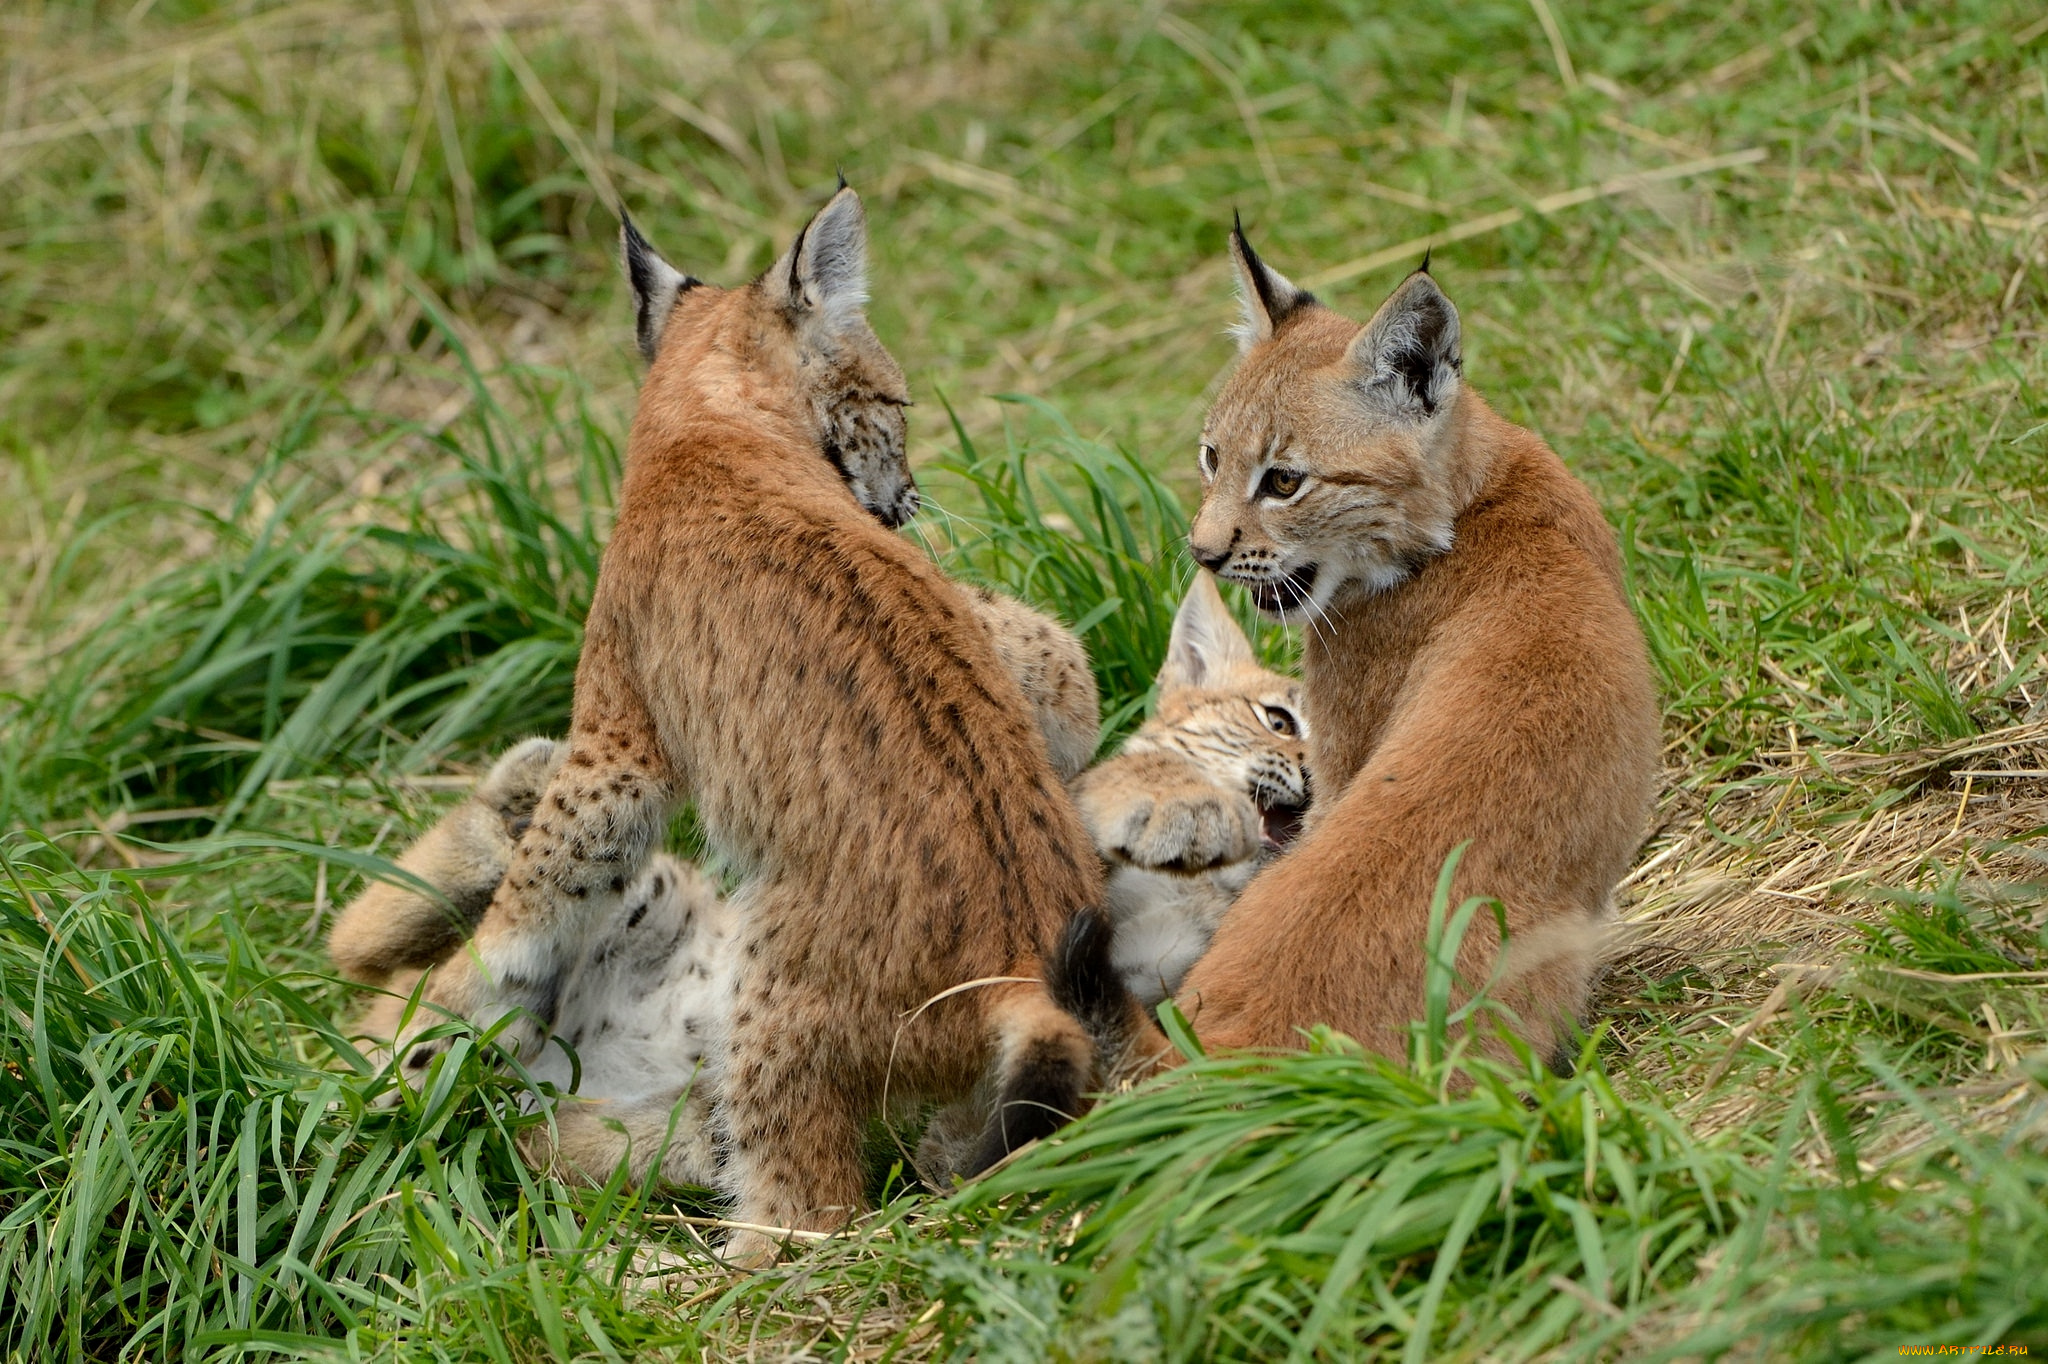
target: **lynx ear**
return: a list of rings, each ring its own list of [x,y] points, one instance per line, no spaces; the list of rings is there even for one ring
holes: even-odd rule
[[[635,303],[637,344],[643,358],[651,363],[658,351],[661,337],[679,294],[701,282],[676,270],[661,257],[639,232],[628,215],[621,209],[621,257]]]
[[[1424,268],[1411,274],[1392,294],[1349,347],[1349,356],[1357,371],[1356,383],[1372,405],[1391,416],[1413,419],[1431,418],[1456,394],[1462,370],[1461,333],[1457,311]]]
[[[1183,688],[1216,685],[1221,675],[1233,666],[1255,662],[1251,645],[1224,602],[1211,574],[1200,570],[1177,610],[1164,663],[1158,676],[1157,687],[1160,694]]]
[[[1243,319],[1232,331],[1243,351],[1270,338],[1276,329],[1297,310],[1315,301],[1313,295],[1301,289],[1265,264],[1251,248],[1243,232],[1241,222],[1234,220],[1230,241],[1231,257],[1237,272]]]
[[[867,298],[866,252],[867,236],[864,209],[857,193],[843,184],[800,233],[786,253],[762,277],[761,284],[771,298],[793,313],[812,314],[836,325],[859,313]]]

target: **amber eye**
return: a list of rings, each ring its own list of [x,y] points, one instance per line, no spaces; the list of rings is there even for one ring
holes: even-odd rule
[[[1304,474],[1297,470],[1274,467],[1267,470],[1260,486],[1260,496],[1283,500],[1290,498],[1298,492],[1304,480]]]
[[[1299,733],[1299,724],[1297,718],[1285,708],[1274,706],[1261,706],[1261,715],[1266,727],[1273,732],[1284,737],[1296,737]]]
[[[1217,453],[1215,447],[1204,442],[1198,448],[1198,469],[1205,480],[1213,479],[1216,469]]]

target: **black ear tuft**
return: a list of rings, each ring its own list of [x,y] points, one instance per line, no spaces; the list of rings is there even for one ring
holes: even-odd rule
[[[858,194],[843,185],[800,231],[788,251],[761,279],[773,298],[794,315],[822,319],[827,325],[840,325],[859,315],[866,300],[866,219]]]
[[[1262,261],[1250,245],[1244,233],[1240,217],[1234,211],[1230,245],[1232,258],[1238,272],[1244,319],[1236,334],[1244,348],[1269,338],[1287,319],[1300,309],[1315,302],[1313,295],[1301,289]]]
[[[1419,302],[1412,312],[1413,331],[1384,359],[1384,363],[1399,374],[1402,380],[1421,402],[1426,413],[1434,412],[1435,400],[1431,392],[1432,381],[1439,358],[1442,354],[1445,335],[1453,325],[1445,300],[1439,296]]]
[[[664,260],[641,234],[626,212],[621,208],[621,256],[636,308],[636,341],[644,359],[651,363],[658,351],[661,337],[676,300],[682,292],[697,286],[701,281],[677,271]]]
[[[1418,268],[1419,272],[1426,275],[1430,273],[1430,266],[1433,249],[1433,244],[1425,246],[1425,254]]]

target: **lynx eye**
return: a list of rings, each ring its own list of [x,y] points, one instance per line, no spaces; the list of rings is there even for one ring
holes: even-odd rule
[[[1273,706],[1260,706],[1262,721],[1269,730],[1284,737],[1297,737],[1299,733],[1299,723],[1295,715],[1283,707]]]
[[[1301,471],[1276,467],[1268,469],[1260,485],[1260,496],[1280,500],[1291,499],[1300,489],[1306,477]]]
[[[1215,478],[1217,455],[1215,447],[1205,442],[1198,447],[1198,468],[1205,481]]]

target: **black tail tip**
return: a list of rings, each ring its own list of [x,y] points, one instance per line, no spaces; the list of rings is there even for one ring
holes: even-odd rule
[[[1075,915],[1067,924],[1047,964],[1047,988],[1055,1004],[1079,1020],[1089,1032],[1099,1038],[1116,1031],[1130,1009],[1129,990],[1113,963],[1114,926],[1106,911],[1092,906]]]

